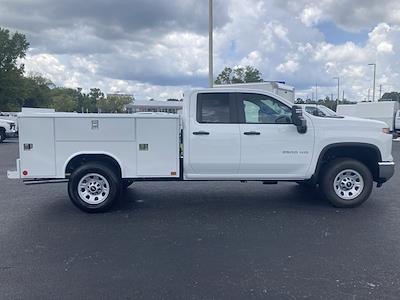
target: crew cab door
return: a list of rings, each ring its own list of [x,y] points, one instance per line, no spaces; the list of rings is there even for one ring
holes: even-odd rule
[[[240,124],[241,154],[239,173],[245,178],[283,179],[295,179],[304,178],[310,165],[313,153],[314,143],[314,131],[311,122],[309,122],[308,131],[304,134],[300,134],[292,123],[291,116],[291,108],[278,100],[267,95],[248,93],[238,93],[236,96]]]
[[[240,156],[240,139],[239,128],[233,94],[220,92],[212,92],[210,93],[201,93],[197,94],[197,99],[192,99],[192,103],[190,108],[189,135],[189,143],[188,160],[189,170],[186,170],[187,179],[216,179],[220,178],[227,179],[230,175],[237,174],[239,166]]]

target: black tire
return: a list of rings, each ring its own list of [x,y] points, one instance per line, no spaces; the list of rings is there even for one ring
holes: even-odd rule
[[[325,198],[329,200],[333,206],[340,208],[349,208],[358,206],[365,202],[369,197],[372,191],[373,185],[373,177],[369,169],[362,163],[353,159],[340,158],[342,159],[337,159],[329,163],[324,169],[320,183],[321,191],[325,197]],[[352,184],[354,188],[347,190],[343,190],[349,188],[345,185],[349,182],[349,178],[351,178],[350,187]],[[356,190],[357,188],[356,183],[363,183],[363,187]],[[351,170],[356,172],[349,172],[345,173],[346,170]],[[345,199],[346,196],[355,198],[349,199]],[[335,184],[335,179],[339,179]],[[362,182],[361,182],[359,177],[361,177]],[[334,191],[338,189],[338,192]],[[340,198],[338,194],[341,194]],[[342,176],[343,179],[339,178]],[[356,180],[352,179],[356,178]]]
[[[317,186],[313,181],[309,180],[303,180],[305,181],[300,181],[296,182],[300,187],[309,189],[313,189],[317,187]]]
[[[87,163],[76,169],[70,176],[68,184],[68,192],[70,199],[74,205],[85,212],[92,213],[104,212],[110,209],[113,204],[118,200],[121,190],[121,181],[119,177],[111,168],[105,165],[97,163]],[[93,182],[96,182],[96,178],[99,180],[101,189],[102,182],[106,184],[108,193],[104,192],[105,195],[102,194],[97,196],[104,197],[104,200],[99,200],[102,202],[96,203],[88,203],[90,199],[88,200],[83,199],[80,195],[78,189],[80,181],[85,177],[87,177],[89,181],[88,174],[97,174],[101,176],[99,177],[94,176]],[[87,192],[90,197],[95,197]],[[88,182],[87,187],[90,186]],[[82,190],[86,190],[83,187]]]
[[[6,138],[6,134],[4,130],[4,129],[1,128],[0,131],[0,143],[2,143]]]
[[[122,189],[126,190],[127,189],[134,183],[134,180],[132,179],[122,179]]]

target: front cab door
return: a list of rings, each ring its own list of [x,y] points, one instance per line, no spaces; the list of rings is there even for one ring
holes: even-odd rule
[[[291,108],[285,104],[276,99],[266,95],[249,93],[238,93],[236,96],[240,126],[241,154],[239,172],[245,179],[260,178],[275,180],[278,179],[304,179],[306,175],[310,165],[313,153],[314,143],[314,132],[312,124],[309,122],[308,131],[304,134],[300,134],[292,122],[291,117]]]

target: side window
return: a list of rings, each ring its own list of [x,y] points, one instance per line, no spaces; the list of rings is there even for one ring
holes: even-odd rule
[[[315,116],[321,117],[325,117],[326,115],[325,113],[318,108],[317,107],[313,107],[307,106],[305,109],[307,113],[308,113]]]
[[[241,107],[242,118],[244,123],[267,124],[292,124],[291,115],[292,113],[290,108],[279,101],[275,99],[265,95],[255,94],[249,94],[239,94],[239,107]]]
[[[200,123],[231,123],[231,115],[230,98],[228,93],[206,93],[198,95],[197,104],[197,121]]]

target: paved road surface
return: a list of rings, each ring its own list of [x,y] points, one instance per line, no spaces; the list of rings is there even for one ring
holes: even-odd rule
[[[0,299],[99,299],[103,298],[160,299],[254,299],[258,298],[281,299],[307,298],[316,299],[399,299],[400,293],[400,173],[381,189],[375,189],[370,200],[360,208],[347,210],[335,209],[319,198],[317,193],[308,191],[290,183],[268,186],[257,183],[138,183],[129,189],[123,200],[111,213],[90,215],[81,212],[71,205],[68,199],[65,184],[32,186],[25,186],[16,181],[6,180],[5,171],[14,167],[14,160],[18,155],[16,141],[0,144]],[[394,142],[394,157],[400,162],[400,142]]]

